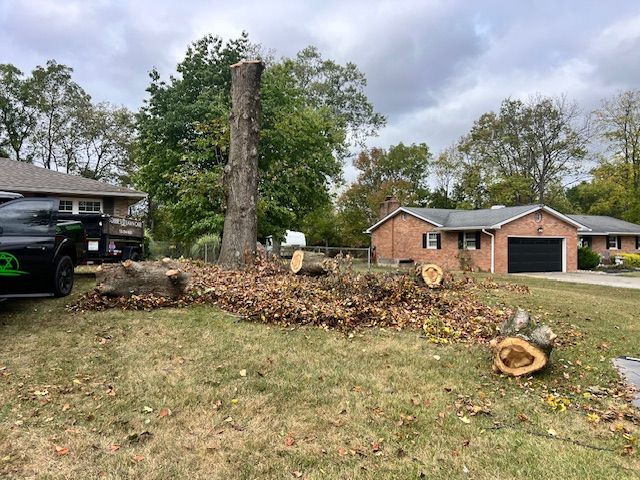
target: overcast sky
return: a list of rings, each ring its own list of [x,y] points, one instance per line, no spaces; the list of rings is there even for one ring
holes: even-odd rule
[[[497,108],[504,97],[524,98],[537,93],[550,96],[565,93],[588,111],[597,107],[601,99],[623,89],[640,87],[640,1],[585,1],[502,0],[388,1],[279,1],[61,0],[0,0],[0,63],[12,63],[27,71],[51,58],[74,68],[76,81],[96,100],[122,104],[136,110],[144,99],[148,71],[155,65],[165,77],[174,71],[189,42],[209,33],[233,39],[245,29],[252,41],[274,50],[278,56],[291,56],[309,44],[317,46],[325,57],[341,62],[354,61],[368,77],[367,94],[379,112],[388,116],[388,125],[370,144],[385,147],[398,142],[427,142],[435,153],[467,132],[478,115]]]

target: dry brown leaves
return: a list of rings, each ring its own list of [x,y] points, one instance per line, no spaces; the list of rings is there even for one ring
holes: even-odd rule
[[[495,336],[497,328],[508,313],[486,305],[478,300],[473,292],[479,289],[495,288],[465,277],[458,281],[450,279],[443,288],[429,289],[419,285],[410,274],[354,273],[349,268],[324,277],[314,278],[292,275],[279,264],[263,261],[250,268],[240,271],[226,271],[217,266],[199,262],[183,261],[180,268],[190,273],[192,280],[185,293],[176,300],[150,295],[111,298],[92,292],[84,295],[70,308],[75,311],[98,310],[117,308],[129,310],[148,310],[165,307],[183,307],[195,304],[214,304],[225,310],[239,315],[249,320],[286,326],[313,325],[348,332],[364,327],[405,328],[423,329],[429,339],[437,343],[473,340],[483,342]]]

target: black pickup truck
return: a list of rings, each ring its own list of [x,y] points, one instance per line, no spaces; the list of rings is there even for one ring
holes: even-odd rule
[[[86,252],[85,232],[82,223],[78,221],[58,220],[59,200],[51,198],[21,198],[0,205],[0,298],[42,296],[67,296],[73,288],[75,265],[85,260]]]

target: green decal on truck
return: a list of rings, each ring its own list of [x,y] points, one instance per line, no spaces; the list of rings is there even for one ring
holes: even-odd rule
[[[20,268],[18,260],[15,256],[7,252],[0,252],[0,276],[19,276],[28,274],[28,272],[20,271],[19,268]]]

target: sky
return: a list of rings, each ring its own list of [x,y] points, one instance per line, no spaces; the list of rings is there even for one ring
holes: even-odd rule
[[[388,117],[387,125],[368,145],[384,147],[399,143],[426,142],[434,153],[457,141],[482,113],[497,109],[505,97],[525,99],[536,94],[552,96],[565,94],[588,112],[598,107],[601,100],[625,89],[640,88],[640,2],[633,0],[588,1],[502,0],[385,1],[335,0],[262,1],[130,0],[0,0],[0,63],[12,63],[27,72],[51,58],[74,68],[74,78],[96,101],[107,101],[137,110],[144,99],[149,70],[155,66],[165,78],[174,72],[189,43],[209,33],[228,39],[238,37],[243,30],[249,33],[250,40],[282,56],[293,56],[307,45],[317,46],[324,56],[342,63],[353,61],[366,75],[368,82],[366,93],[376,109]],[[353,170],[347,169],[347,178],[354,176]]]

